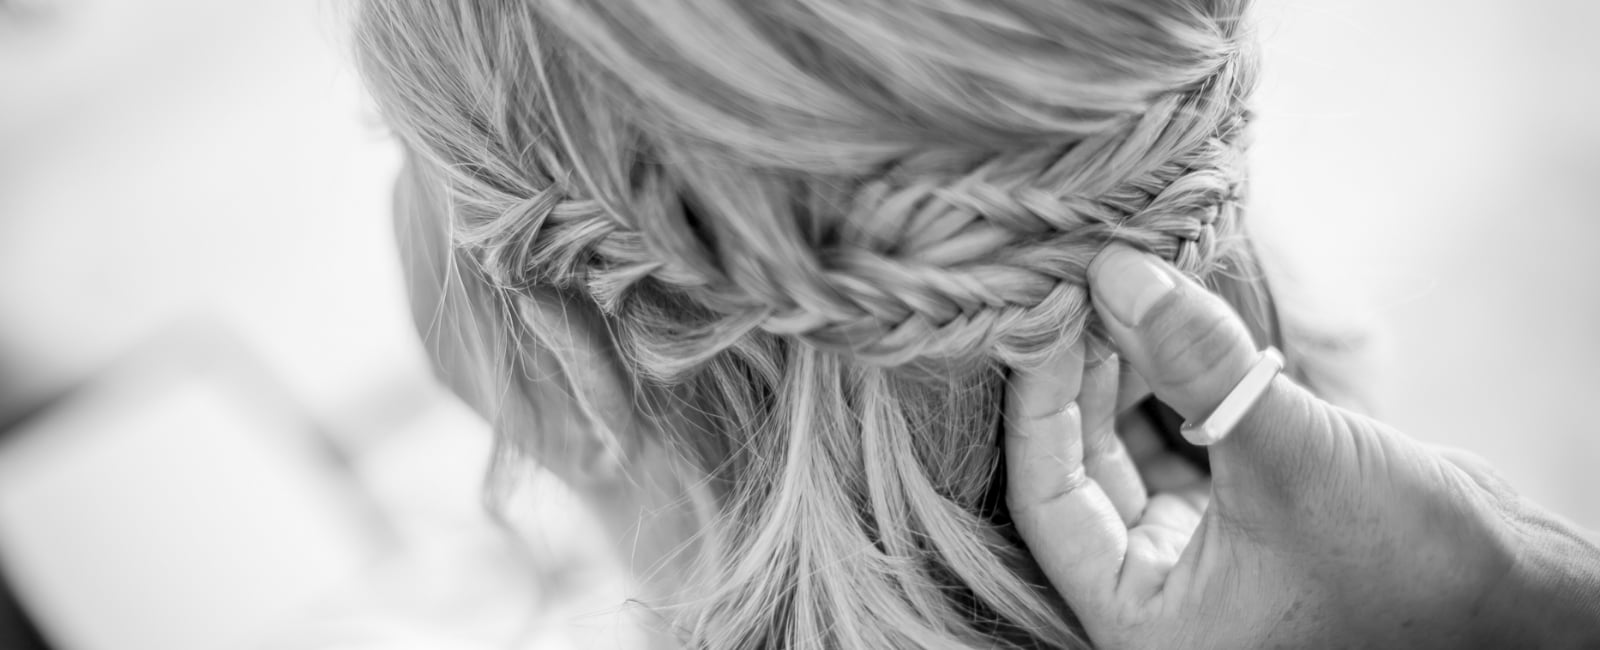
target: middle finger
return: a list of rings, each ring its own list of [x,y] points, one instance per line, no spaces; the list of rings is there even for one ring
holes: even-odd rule
[[[1131,456],[1116,431],[1120,367],[1117,356],[1102,355],[1095,365],[1085,370],[1079,397],[1083,420],[1083,462],[1086,474],[1098,483],[1116,508],[1124,523],[1130,525],[1137,521],[1146,508],[1148,493]]]

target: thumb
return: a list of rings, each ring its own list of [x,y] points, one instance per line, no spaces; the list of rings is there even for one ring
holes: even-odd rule
[[[1114,244],[1100,253],[1089,266],[1090,291],[1095,308],[1120,351],[1152,389],[1156,396],[1192,423],[1206,418],[1254,365],[1260,353],[1240,319],[1224,301],[1152,255]],[[1344,431],[1336,410],[1280,374],[1226,438],[1209,448],[1217,489],[1241,488],[1255,497],[1287,497],[1310,486],[1308,471],[1316,468]]]

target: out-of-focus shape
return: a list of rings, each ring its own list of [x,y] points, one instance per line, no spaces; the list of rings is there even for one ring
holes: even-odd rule
[[[211,650],[243,646],[295,616],[358,575],[385,544],[386,534],[375,510],[345,470],[337,454],[228,339],[203,330],[183,332],[147,349],[9,432],[0,448],[0,558],[26,609],[53,643],[77,650]]]

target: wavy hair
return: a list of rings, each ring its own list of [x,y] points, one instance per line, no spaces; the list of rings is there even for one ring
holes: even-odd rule
[[[1085,288],[1086,265],[1107,242],[1121,241],[1163,256],[1229,298],[1263,340],[1283,345],[1303,377],[1315,380],[1315,357],[1284,338],[1243,223],[1245,133],[1256,66],[1242,0],[362,0],[356,16],[359,61],[383,112],[444,204],[452,274],[445,310],[473,318],[474,373],[508,449],[539,457],[562,422],[550,416],[584,395],[582,382],[560,371],[518,306],[531,295],[555,296],[562,308],[593,312],[607,367],[635,400],[639,417],[613,429],[618,448],[649,443],[670,450],[702,491],[691,579],[673,602],[653,603],[673,616],[672,634],[689,647],[1081,647],[1074,623],[1011,531],[997,498],[998,426],[1005,368],[1034,364],[1055,348],[1097,335]]]

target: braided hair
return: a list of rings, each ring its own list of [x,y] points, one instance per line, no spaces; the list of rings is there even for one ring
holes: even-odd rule
[[[647,425],[618,435],[646,438],[684,458],[685,481],[709,487],[690,566],[674,595],[647,604],[670,615],[669,634],[690,647],[1083,647],[1069,611],[1044,583],[996,503],[998,417],[1006,367],[1027,366],[1097,330],[1085,291],[1087,263],[1109,242],[1123,242],[1162,256],[1225,294],[1262,337],[1284,345],[1243,221],[1244,151],[1256,66],[1242,0],[365,0],[357,13],[358,50],[366,77],[389,122],[446,197],[450,246],[472,309],[504,344],[485,359],[485,375],[509,377],[536,355],[515,307],[519,297],[547,291],[600,316],[606,341]],[[550,429],[532,420],[499,422],[499,436],[536,457]],[[572,398],[537,381],[497,389],[536,402]]]

